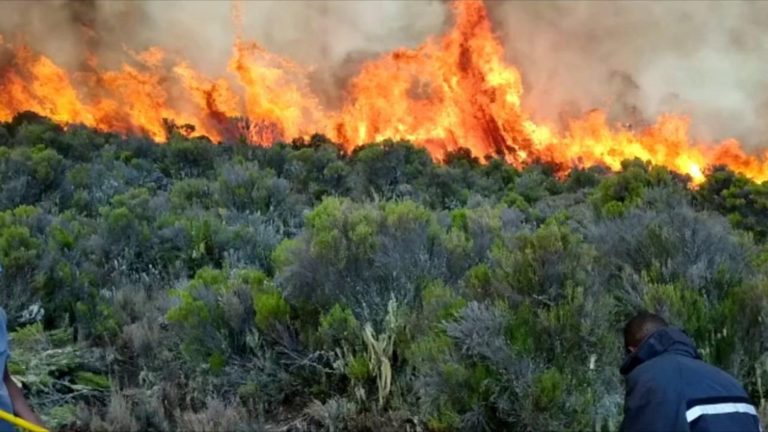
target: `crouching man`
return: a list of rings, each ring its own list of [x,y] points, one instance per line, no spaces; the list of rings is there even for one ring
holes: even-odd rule
[[[702,361],[692,340],[680,330],[669,326],[660,316],[642,312],[630,320],[624,328],[624,340],[627,356],[620,370],[626,381],[626,395],[623,421],[621,430],[625,432],[664,431],[689,431],[693,432],[726,431],[757,432],[761,430],[759,417],[742,386],[729,374]]]

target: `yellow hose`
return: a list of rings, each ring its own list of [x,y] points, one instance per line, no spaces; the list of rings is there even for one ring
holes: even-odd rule
[[[4,420],[15,425],[32,432],[49,432],[43,428],[11,414],[3,410],[0,410],[0,419]]]

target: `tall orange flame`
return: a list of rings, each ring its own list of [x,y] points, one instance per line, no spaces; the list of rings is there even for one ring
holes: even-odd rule
[[[481,160],[487,157],[501,157],[518,166],[537,159],[569,166],[601,164],[617,170],[624,159],[639,158],[690,175],[696,184],[704,180],[704,171],[709,165],[724,164],[758,181],[768,181],[768,152],[758,156],[747,154],[736,140],[705,144],[690,139],[688,118],[665,114],[653,125],[637,132],[609,125],[603,112],[595,111],[574,120],[563,130],[535,122],[522,106],[523,88],[520,71],[504,62],[503,47],[494,35],[482,1],[456,1],[450,4],[456,21],[452,29],[440,37],[431,38],[415,49],[399,49],[364,64],[347,88],[346,99],[339,110],[327,110],[309,89],[307,69],[269,52],[256,43],[245,41],[238,30],[226,77],[209,78],[196,71],[183,59],[169,57],[159,47],[131,54],[130,59],[118,70],[102,70],[94,57],[89,63],[90,69],[70,73],[21,43],[6,43],[0,36],[0,58],[11,59],[0,64],[0,121],[6,121],[22,111],[34,111],[65,125],[79,123],[99,129],[128,134],[145,134],[160,142],[166,140],[171,123],[190,135],[204,135],[216,142],[241,136],[253,144],[266,144],[320,132],[349,149],[388,138],[409,140],[425,148],[438,160],[447,152],[464,147]]]

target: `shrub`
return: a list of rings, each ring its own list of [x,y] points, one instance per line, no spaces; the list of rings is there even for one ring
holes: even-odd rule
[[[713,167],[696,189],[686,177],[639,160],[625,161],[617,174],[600,167],[573,168],[533,163],[518,170],[499,156],[482,162],[465,149],[449,150],[438,164],[423,147],[386,141],[345,152],[320,135],[264,147],[232,142],[236,132],[217,147],[202,139],[187,139],[181,126],[168,122],[169,143],[158,146],[147,138],[110,134],[71,124],[64,129],[29,112],[0,127],[0,291],[12,335],[9,368],[50,426],[68,430],[484,430],[613,430],[619,427],[623,398],[620,327],[639,308],[659,311],[694,337],[704,357],[741,379],[754,401],[766,400],[768,336],[768,248],[766,244],[766,187],[722,167]]]
[[[340,347],[355,347],[360,345],[362,328],[350,309],[337,304],[328,312],[320,317],[320,323],[318,329],[318,335],[322,348],[331,350]]]
[[[290,309],[288,304],[283,298],[281,293],[276,288],[270,288],[272,289],[254,292],[254,307],[256,318],[256,326],[261,330],[267,330],[270,325],[281,323],[287,323],[290,315]]]

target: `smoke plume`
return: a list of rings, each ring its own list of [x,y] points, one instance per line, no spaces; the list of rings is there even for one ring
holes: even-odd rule
[[[751,147],[768,145],[768,63],[762,60],[768,57],[768,2],[617,2],[585,1],[581,2],[488,2],[489,10],[506,48],[509,60],[521,68],[527,91],[524,99],[535,113],[544,118],[557,118],[564,108],[581,111],[596,107],[607,108],[613,120],[631,122],[638,113],[648,120],[663,112],[687,114],[693,118],[692,129],[696,136],[710,140],[735,137]]]
[[[597,108],[606,108],[612,121],[635,124],[649,121],[662,112],[690,114],[695,135],[710,141],[734,136],[751,147],[768,145],[768,45],[768,2],[512,2],[488,1],[488,10],[506,49],[508,61],[521,69],[526,92],[523,99],[537,119],[553,121]],[[60,0],[37,2],[5,0],[0,18],[0,33],[9,40],[22,33],[28,44],[69,68],[83,67],[90,52],[109,68],[124,57],[126,48],[138,51],[154,44],[188,59],[198,71],[220,76],[230,55],[235,34],[230,3],[216,0],[182,1],[120,1]],[[412,47],[444,29],[450,16],[445,1],[249,1],[241,3],[243,37],[257,41],[265,47],[311,69],[311,85],[325,105],[333,107],[339,103],[347,80],[355,74],[362,61],[400,46]]]

